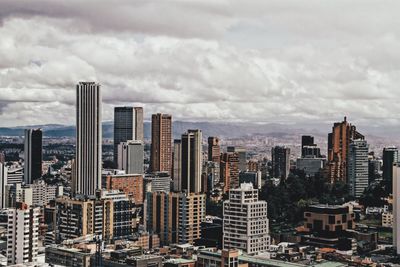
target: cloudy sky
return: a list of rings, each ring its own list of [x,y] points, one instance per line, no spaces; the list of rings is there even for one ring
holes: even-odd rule
[[[148,118],[154,112],[172,113],[175,120],[196,121],[224,121],[298,123],[313,121],[324,123],[341,120],[345,114],[354,122],[364,125],[374,124],[400,128],[400,28],[400,1],[342,0],[257,0],[158,0],[0,0],[0,126],[10,126],[55,123],[74,124],[75,84],[79,81],[97,81],[102,84],[104,120],[112,120],[114,105],[143,105]]]

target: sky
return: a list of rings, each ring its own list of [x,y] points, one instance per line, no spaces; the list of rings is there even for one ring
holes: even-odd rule
[[[361,125],[373,125],[400,129],[400,15],[400,1],[396,0],[298,0],[294,1],[286,0],[163,0],[0,0],[0,126],[37,125],[54,123],[70,125],[75,123],[75,84],[80,81],[95,81],[101,84],[103,99],[103,120],[113,120],[113,106],[144,106],[146,120],[156,112],[173,114],[174,120],[191,121],[275,123],[330,123],[341,120],[346,115],[351,122]]]

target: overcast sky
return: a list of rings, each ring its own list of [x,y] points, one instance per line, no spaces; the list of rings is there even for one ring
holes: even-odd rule
[[[400,1],[340,0],[263,0],[253,1],[195,0],[165,1],[137,0],[0,0],[0,126],[10,126],[55,123],[71,124],[75,122],[75,84],[79,81],[98,81],[102,86],[104,120],[112,120],[114,105],[139,105],[144,107],[147,119],[155,112],[172,113],[174,120],[199,121],[229,121],[299,123],[313,120],[320,123],[339,121],[346,114],[352,122],[362,125],[373,124],[400,127],[400,115]]]

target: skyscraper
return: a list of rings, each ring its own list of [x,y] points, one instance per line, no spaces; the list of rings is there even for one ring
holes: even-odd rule
[[[243,172],[247,171],[247,155],[246,150],[244,147],[240,147],[230,146],[228,147],[227,148],[227,152],[231,152],[239,154],[238,155],[239,162],[238,165],[239,171]]]
[[[228,192],[231,189],[239,187],[239,158],[238,153],[234,152],[229,152],[221,154],[220,169],[220,179],[223,181],[224,185],[224,192]]]
[[[5,164],[1,163],[0,164],[0,209],[3,209],[7,207],[8,198],[6,195],[8,194],[6,193],[8,181],[7,177],[8,173],[8,169]]]
[[[188,130],[188,132],[182,135],[181,147],[182,147],[181,182],[181,190],[185,190],[188,192],[197,193],[201,192],[202,181],[201,177],[202,171],[202,132],[199,130]]]
[[[182,184],[181,180],[182,170],[181,171],[182,165],[182,149],[181,140],[176,139],[175,141],[174,139],[173,154],[173,190],[177,192],[182,190],[181,189]]]
[[[285,147],[279,146],[274,146],[271,151],[272,161],[272,174],[274,178],[282,178],[286,179],[288,176],[290,172],[290,149]]]
[[[395,147],[387,147],[383,149],[383,154],[382,158],[383,162],[383,169],[382,167],[383,173],[383,180],[387,182],[390,188],[392,184],[393,174],[393,164],[398,162],[398,149]]]
[[[118,146],[121,142],[125,142],[129,140],[137,140],[144,141],[143,126],[143,107],[115,107],[114,110],[114,161],[117,165],[118,157]]]
[[[269,228],[269,222],[267,214],[267,202],[258,200],[258,189],[254,189],[251,183],[243,183],[239,188],[229,190],[229,200],[226,200],[223,205],[223,249],[240,249],[250,255],[256,255],[256,254],[268,251],[270,243]]]
[[[215,137],[209,137],[208,140],[208,161],[216,162],[219,163],[220,161],[220,153],[221,155],[220,149],[220,145],[219,138]]]
[[[354,140],[359,139],[363,140],[364,136],[357,131],[356,127],[347,122],[346,116],[343,121],[335,123],[332,129],[332,133],[329,133],[328,138],[328,165],[329,163],[328,180],[332,183],[338,181],[348,182],[347,168],[349,144]]]
[[[301,144],[302,148],[305,146],[312,146],[316,145],[314,143],[314,137],[312,136],[307,135],[303,135],[302,138],[302,140]]]
[[[348,181],[350,189],[350,194],[355,197],[359,198],[368,186],[369,177],[368,166],[368,152],[369,146],[365,140],[353,140],[349,146],[348,167],[348,177],[349,177]]]
[[[393,245],[396,249],[397,254],[400,255],[400,165],[399,163],[395,163],[393,167]]]
[[[73,180],[73,194],[94,195],[96,190],[101,188],[102,145],[101,104],[101,93],[99,84],[92,82],[81,82],[76,86],[77,94],[77,113],[76,124],[77,122],[76,145],[76,151],[75,170]]]
[[[168,114],[163,114],[160,113],[152,115],[152,128],[151,161],[151,169],[153,172],[160,171],[165,171],[171,174],[172,170],[172,116]]]
[[[24,152],[24,182],[27,184],[31,184],[35,180],[41,178],[42,174],[42,129],[25,129]]]
[[[125,142],[121,142],[118,146],[118,169],[125,170],[126,174],[144,174],[144,146],[142,141],[136,140],[129,140]]]

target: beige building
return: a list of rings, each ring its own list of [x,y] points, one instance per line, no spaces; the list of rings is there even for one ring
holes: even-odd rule
[[[152,115],[152,127],[151,160],[151,169],[153,172],[158,171],[165,171],[171,174],[172,170],[172,116],[168,114],[163,114],[160,113]]]

